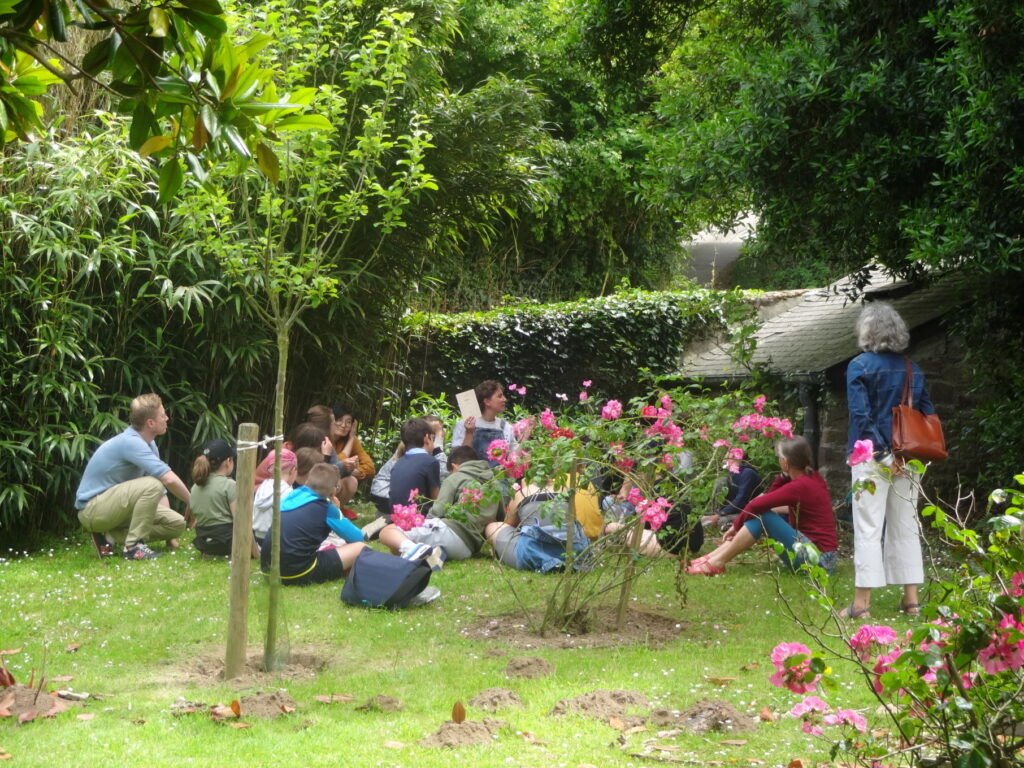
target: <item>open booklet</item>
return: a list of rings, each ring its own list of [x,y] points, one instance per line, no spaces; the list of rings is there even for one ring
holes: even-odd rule
[[[456,394],[456,401],[460,411],[460,414],[463,420],[473,417],[480,418],[481,414],[478,401],[476,397],[475,390],[472,389]]]

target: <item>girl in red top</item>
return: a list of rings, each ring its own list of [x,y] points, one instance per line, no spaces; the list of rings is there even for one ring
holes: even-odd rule
[[[778,441],[776,451],[782,472],[766,492],[750,501],[725,535],[720,546],[708,555],[693,561],[687,569],[687,574],[713,576],[725,573],[725,565],[737,555],[749,549],[765,534],[785,547],[784,563],[796,571],[806,560],[802,553],[795,552],[796,542],[813,544],[820,552],[819,564],[830,572],[835,568],[838,546],[835,520],[829,493],[822,476],[813,469],[809,444],[802,436]]]

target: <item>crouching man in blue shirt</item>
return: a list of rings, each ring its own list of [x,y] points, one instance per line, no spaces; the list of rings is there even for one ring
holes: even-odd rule
[[[168,491],[186,503],[190,500],[189,491],[182,481],[160,457],[155,438],[168,432],[168,416],[158,395],[150,393],[135,397],[130,406],[130,425],[123,432],[100,445],[87,464],[77,492],[75,505],[81,525],[91,534],[100,557],[113,555],[117,545],[123,543],[123,557],[132,560],[152,559],[161,556],[147,546],[146,541],[167,540],[171,549],[177,546],[176,538],[185,530],[185,519],[170,508],[166,495]]]

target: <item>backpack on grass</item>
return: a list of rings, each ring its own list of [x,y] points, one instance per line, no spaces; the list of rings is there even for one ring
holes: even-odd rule
[[[341,600],[349,605],[395,609],[407,607],[414,597],[427,587],[432,572],[429,564],[424,560],[409,561],[393,555],[366,548],[361,551],[351,569],[340,595]]]

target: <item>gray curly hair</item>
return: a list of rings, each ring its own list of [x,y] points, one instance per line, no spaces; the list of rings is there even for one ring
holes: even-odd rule
[[[904,352],[909,345],[910,337],[906,323],[892,305],[886,302],[873,302],[864,306],[857,320],[856,332],[860,349],[866,352]]]

